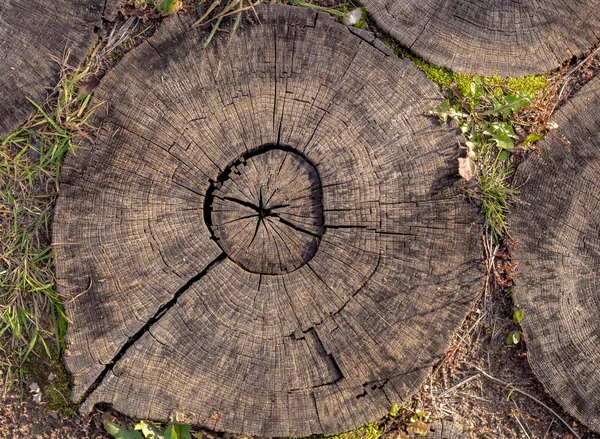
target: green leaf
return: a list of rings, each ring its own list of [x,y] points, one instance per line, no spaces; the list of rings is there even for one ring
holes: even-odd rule
[[[450,102],[447,98],[438,106],[436,110],[429,111],[427,114],[430,115],[437,115],[442,122],[446,123],[448,118],[448,113],[450,109]]]
[[[141,431],[145,439],[163,439],[162,433],[158,427],[152,423],[148,423],[144,421],[141,421],[133,427],[136,430]]]
[[[504,122],[494,122],[490,124],[490,128],[493,132],[498,133],[502,133],[507,135],[511,137],[517,137],[515,132],[513,128],[508,124]]]
[[[184,424],[176,424],[170,423],[172,424],[168,424],[164,432],[164,439],[192,439],[191,434],[191,429],[190,425]]]
[[[503,109],[502,114],[506,116],[511,112],[515,112],[530,105],[531,100],[521,96],[512,94],[514,95],[508,95],[504,96],[504,100],[506,104],[505,108]]]
[[[521,340],[521,332],[517,330],[518,331],[511,331],[508,336],[505,342],[509,345],[514,345],[518,344]]]
[[[507,161],[511,154],[509,150],[504,149],[499,153],[498,158],[498,160],[501,161]]]
[[[482,86],[480,85],[480,81],[479,83],[475,81],[475,77],[474,79],[470,84],[470,91],[471,95],[475,98],[480,98],[483,94],[484,91]]]
[[[128,430],[123,427],[113,423],[104,420],[103,426],[104,425],[105,430],[115,438],[118,439],[144,439],[141,434],[137,431],[133,430]]]
[[[490,139],[496,143],[496,144],[500,149],[511,150],[514,148],[514,144],[512,140],[509,136],[504,133],[500,132],[498,132],[495,136]]]
[[[177,8],[178,4],[178,0],[161,0],[157,3],[156,7],[157,11],[162,13],[164,15],[168,15],[174,13]]]
[[[534,143],[542,138],[544,136],[541,134],[537,134],[531,133],[526,137],[525,142],[529,144]]]
[[[390,409],[389,414],[390,417],[396,417],[399,412],[399,405],[397,404],[393,404]]]
[[[522,310],[516,310],[513,315],[513,320],[515,324],[519,324],[522,320],[524,316],[524,311]]]

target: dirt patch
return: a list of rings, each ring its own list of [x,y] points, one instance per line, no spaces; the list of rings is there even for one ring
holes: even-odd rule
[[[591,432],[574,418],[565,413],[546,393],[534,375],[527,361],[526,339],[515,346],[506,343],[508,333],[520,329],[513,321],[514,310],[511,297],[514,292],[518,293],[518,283],[515,287],[512,277],[519,272],[510,263],[511,245],[493,248],[494,260],[490,275],[490,283],[485,285],[482,297],[474,307],[455,336],[447,355],[436,367],[428,382],[424,383],[409,404],[414,408],[421,408],[434,419],[454,422],[464,433],[458,437],[484,439],[500,438],[575,439],[578,435],[583,439],[599,439],[600,435]],[[406,429],[406,418],[398,421],[388,434]]]

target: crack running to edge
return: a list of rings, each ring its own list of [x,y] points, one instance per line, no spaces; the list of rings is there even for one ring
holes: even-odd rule
[[[129,337],[127,341],[118,351],[110,362],[106,364],[104,369],[78,400],[76,404],[80,405],[99,387],[108,373],[112,371],[114,367],[118,362],[133,345],[168,311],[175,305],[180,297],[213,268],[228,257],[225,253],[221,253],[218,257],[211,262],[199,273],[186,282],[173,296],[169,301],[160,306],[156,312],[133,336]]]

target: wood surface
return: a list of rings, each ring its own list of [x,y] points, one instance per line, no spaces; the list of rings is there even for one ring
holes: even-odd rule
[[[509,76],[520,76],[545,73],[560,67],[572,55],[578,57],[587,54],[589,50],[600,42],[600,0],[361,0],[378,26],[408,49],[427,61],[460,73]]]
[[[208,29],[190,27],[203,11],[167,18],[155,36],[132,51],[102,81],[95,94],[94,103],[104,102],[92,123],[99,127],[98,138],[66,156],[53,229],[57,282],[70,321],[65,361],[74,378],[73,399],[83,398],[82,413],[101,401],[137,418],[165,419],[175,407],[185,412],[189,421],[216,430],[263,436],[293,437],[346,431],[384,416],[393,404],[409,396],[443,356],[455,329],[461,324],[482,285],[480,238],[476,207],[466,202],[457,172],[458,133],[423,114],[443,100],[432,83],[408,62],[382,53],[372,35],[360,31],[361,38],[326,15],[284,6],[261,7],[247,18],[227,46],[228,32],[220,32],[204,51]]]
[[[111,11],[109,15],[113,16],[116,11],[116,0],[0,0],[0,140],[6,136],[26,120],[35,110],[29,99],[41,105],[59,81],[60,64],[65,58],[65,54],[70,51],[68,64],[76,67],[82,61],[98,38],[96,31],[102,29],[102,18],[107,6]]]
[[[532,154],[518,169],[514,184],[523,203],[515,207],[510,219],[513,238],[519,243],[513,255],[519,264],[516,270],[517,289],[514,297],[516,304],[524,310],[523,326],[528,353],[528,358],[533,370],[548,392],[570,413],[593,430],[600,432],[600,300],[598,272],[600,265],[600,116],[596,110],[600,105],[600,79],[595,77],[563,108],[558,110],[555,120],[560,127],[540,142],[541,155]],[[571,142],[570,146],[565,145],[564,140]]]

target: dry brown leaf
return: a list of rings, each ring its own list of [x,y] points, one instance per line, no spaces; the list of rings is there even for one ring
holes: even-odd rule
[[[458,158],[459,166],[459,173],[462,178],[468,181],[472,179],[474,175],[475,169],[475,163],[469,155],[465,158]]]
[[[406,424],[408,428],[410,428],[414,433],[422,436],[426,435],[429,431],[429,425],[424,422],[420,420],[416,420],[416,421]]]

